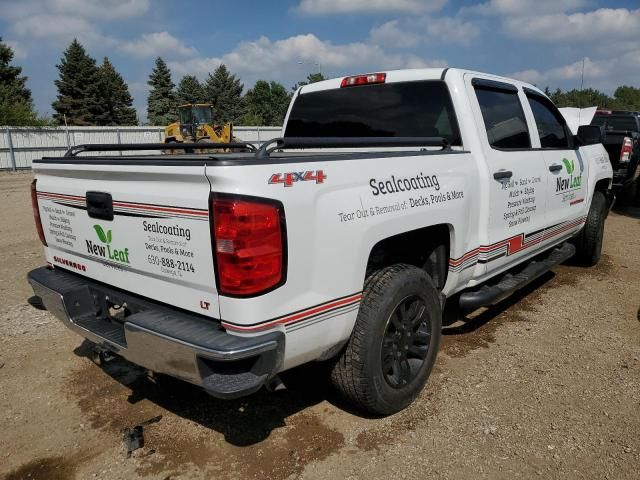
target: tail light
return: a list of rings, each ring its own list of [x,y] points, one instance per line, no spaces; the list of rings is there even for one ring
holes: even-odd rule
[[[30,191],[31,189],[31,197],[33,213],[36,229],[40,240],[43,245],[47,247],[47,245],[42,225],[39,209],[36,184],[37,180],[35,178],[31,184]]]
[[[633,150],[633,144],[632,139],[628,137],[624,137],[623,143],[620,156],[619,163],[628,163],[632,154]]]
[[[214,197],[211,206],[213,214],[213,237],[216,259],[218,289],[220,293],[233,296],[253,296],[263,293],[282,284],[285,278],[285,242],[284,215],[282,205],[273,201],[228,197]]]
[[[371,74],[359,75],[355,76],[345,77],[341,82],[341,88],[347,87],[364,85],[385,83],[386,79],[386,73],[373,73]]]

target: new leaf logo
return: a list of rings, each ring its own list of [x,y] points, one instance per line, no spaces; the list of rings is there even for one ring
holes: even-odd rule
[[[567,173],[571,175],[575,169],[575,164],[573,160],[569,161],[567,158],[563,158],[562,161],[567,171]]]
[[[111,243],[112,239],[112,231],[110,230],[107,231],[106,234],[101,226],[96,224],[93,227],[96,232],[97,235],[102,243],[107,244],[107,245]]]
[[[121,250],[111,248],[112,238],[112,231],[110,230],[105,231],[102,226],[96,224],[92,226],[98,238],[103,245],[93,243],[91,240],[86,240],[86,245],[87,249],[90,254],[98,256],[121,263],[129,264],[129,252],[128,248]]]
[[[570,160],[564,157],[562,160],[563,165],[569,176],[569,178],[564,178],[559,176],[556,180],[556,193],[565,192],[572,190],[578,189],[581,185],[582,175],[582,164],[580,174],[574,176],[575,168],[575,164],[574,159]]]

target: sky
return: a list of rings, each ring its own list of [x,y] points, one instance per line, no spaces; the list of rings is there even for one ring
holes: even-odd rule
[[[400,68],[439,67],[461,67],[518,78],[543,87],[579,88],[584,60],[584,87],[598,88],[610,94],[621,84],[640,86],[640,0],[250,0],[185,2],[161,0],[0,0],[0,36],[15,49],[15,63],[23,67],[40,115],[52,115],[51,103],[56,96],[57,65],[71,40],[76,37],[99,63],[107,55],[128,83],[141,119],[146,119],[147,80],[157,56],[162,56],[171,68],[175,84],[186,74],[194,74],[202,80],[222,62],[241,79],[247,91],[257,79],[276,80],[289,88],[309,73],[320,71],[328,77]]]

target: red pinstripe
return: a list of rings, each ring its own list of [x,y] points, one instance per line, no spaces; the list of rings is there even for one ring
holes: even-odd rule
[[[228,329],[242,331],[254,331],[272,327],[278,325],[287,324],[302,320],[305,318],[337,308],[352,303],[359,301],[362,297],[361,293],[346,298],[308,309],[304,311],[282,317],[259,325],[247,326],[243,326],[232,324],[222,321],[222,325]]]

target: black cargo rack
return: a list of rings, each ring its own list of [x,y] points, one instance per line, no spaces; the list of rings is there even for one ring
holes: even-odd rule
[[[120,144],[83,144],[71,147],[66,152],[64,157],[74,157],[78,154],[84,152],[140,151],[149,150],[186,150],[223,149],[247,149],[251,151],[257,151],[257,148],[252,144],[244,142],[222,143],[181,143],[174,142],[170,143],[142,143]]]
[[[247,142],[219,143],[143,143],[121,144],[83,144],[72,147],[65,153],[64,158],[75,157],[80,153],[87,152],[140,151],[153,150],[169,151],[174,150],[183,150],[187,153],[194,153],[199,150],[238,149],[247,150],[254,153],[257,160],[267,158],[274,150],[296,149],[345,148],[407,147],[440,147],[444,150],[450,150],[451,143],[444,137],[279,137],[265,142],[258,148],[254,144]]]

